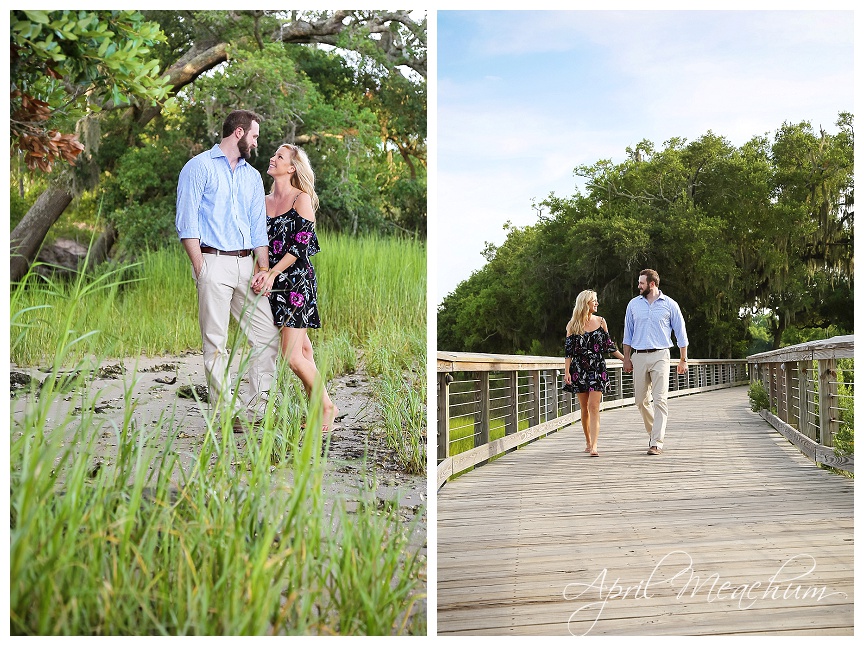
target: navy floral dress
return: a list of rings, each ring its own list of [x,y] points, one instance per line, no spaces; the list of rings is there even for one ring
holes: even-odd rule
[[[569,393],[608,392],[609,382],[604,355],[618,350],[606,330],[600,327],[595,330],[578,335],[570,335],[565,340],[565,357],[571,357],[570,370],[571,384],[564,384],[563,389]]]
[[[320,251],[320,249],[313,222],[302,217],[293,207],[287,213],[267,218],[267,232],[269,240],[269,264],[272,269],[287,253],[296,257],[296,261],[275,278],[269,297],[275,325],[280,328],[284,326],[295,328],[321,328],[317,300],[317,283],[314,269],[309,258]]]

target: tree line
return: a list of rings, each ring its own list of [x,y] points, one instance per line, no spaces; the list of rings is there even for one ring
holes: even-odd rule
[[[484,252],[487,263],[445,297],[438,309],[438,348],[443,350],[554,355],[562,353],[565,326],[579,291],[596,289],[613,338],[620,344],[627,301],[635,295],[639,270],[655,268],[661,277],[661,290],[678,300],[685,317],[690,343],[689,356],[700,358],[738,358],[746,355],[753,342],[752,321],[767,325],[772,347],[781,347],[813,327],[847,334],[853,331],[853,228],[854,210],[853,115],[840,112],[833,135],[808,123],[785,123],[772,135],[756,136],[739,148],[710,131],[693,142],[674,137],[657,150],[649,140],[627,149],[625,162],[614,164],[609,159],[575,169],[575,175],[585,178],[585,189],[566,199],[551,195],[541,203],[537,223],[523,227],[506,226],[508,237],[499,247],[488,244]]]
[[[12,281],[22,277],[52,227],[68,208],[99,213],[101,234],[94,255],[103,257],[116,245],[123,251],[157,247],[172,241],[177,174],[188,159],[221,140],[221,120],[232,109],[250,109],[263,116],[258,153],[250,162],[264,175],[270,155],[282,142],[302,145],[311,157],[321,198],[320,226],[353,234],[373,232],[426,236],[426,22],[405,11],[59,11],[15,10],[10,13],[11,57],[10,133],[12,142],[11,221]]]

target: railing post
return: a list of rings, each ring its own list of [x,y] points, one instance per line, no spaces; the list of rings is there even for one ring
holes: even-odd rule
[[[798,391],[799,405],[798,430],[809,437],[809,406],[807,390],[808,390],[808,369],[812,367],[810,361],[798,361]]]
[[[776,381],[777,365],[774,361],[768,364],[769,378],[769,387],[768,391],[769,397],[769,408],[776,408],[777,400],[777,385]]]
[[[506,373],[508,378],[508,403],[507,410],[505,414],[505,435],[510,435],[515,434],[518,430],[518,371],[511,371]]]
[[[624,398],[623,387],[623,374],[624,376],[623,366],[615,368],[616,389],[615,398],[620,400]]]
[[[551,371],[552,381],[552,396],[554,404],[554,417],[556,418],[562,415],[562,411],[559,407],[559,395],[560,391],[558,385],[558,377],[560,370],[556,369]],[[563,386],[563,379],[562,384]]]
[[[574,398],[572,393],[563,390],[563,380],[562,383],[562,396],[564,408],[564,414],[572,413],[573,407],[573,402]]]
[[[449,385],[452,380],[452,375],[449,373],[438,373],[437,421],[437,460],[439,463],[449,456],[449,428],[450,424],[449,409]]]
[[[788,423],[790,418],[789,412],[790,406],[791,385],[789,380],[791,369],[784,363],[779,364],[779,371],[778,376],[780,380],[779,387],[779,392],[778,413],[781,420]]]
[[[837,407],[838,393],[836,378],[836,359],[818,359],[819,373],[819,443],[827,447],[833,447],[833,436],[839,428],[839,419],[831,409]]]
[[[530,384],[529,386],[531,394],[530,410],[529,415],[529,427],[537,426],[540,422],[540,370],[530,371]]]
[[[479,379],[478,393],[479,397],[478,416],[476,420],[474,442],[475,448],[489,443],[489,435],[490,417],[489,410],[490,404],[489,381],[489,371],[482,371],[478,373]]]

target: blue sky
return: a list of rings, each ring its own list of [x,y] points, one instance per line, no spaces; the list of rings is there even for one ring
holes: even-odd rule
[[[808,121],[833,133],[838,112],[853,111],[853,11],[607,11],[437,11],[437,228],[436,303],[485,262],[480,254],[486,241],[499,245],[507,238],[502,226],[507,220],[520,227],[537,221],[532,204],[550,195],[571,196],[578,186],[572,169],[604,159],[623,161],[626,148],[648,138],[658,148],[672,136],[694,140],[710,130],[738,146],[757,135],[772,133],[785,122]]]

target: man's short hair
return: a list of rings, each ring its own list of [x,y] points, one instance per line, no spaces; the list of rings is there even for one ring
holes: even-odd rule
[[[640,272],[640,276],[646,276],[646,280],[649,284],[653,281],[659,288],[660,280],[659,275],[655,270],[651,269],[645,269]]]
[[[229,136],[239,127],[243,128],[245,132],[249,131],[253,121],[261,123],[261,117],[253,111],[245,110],[235,110],[228,114],[223,124],[222,133],[223,138]]]

